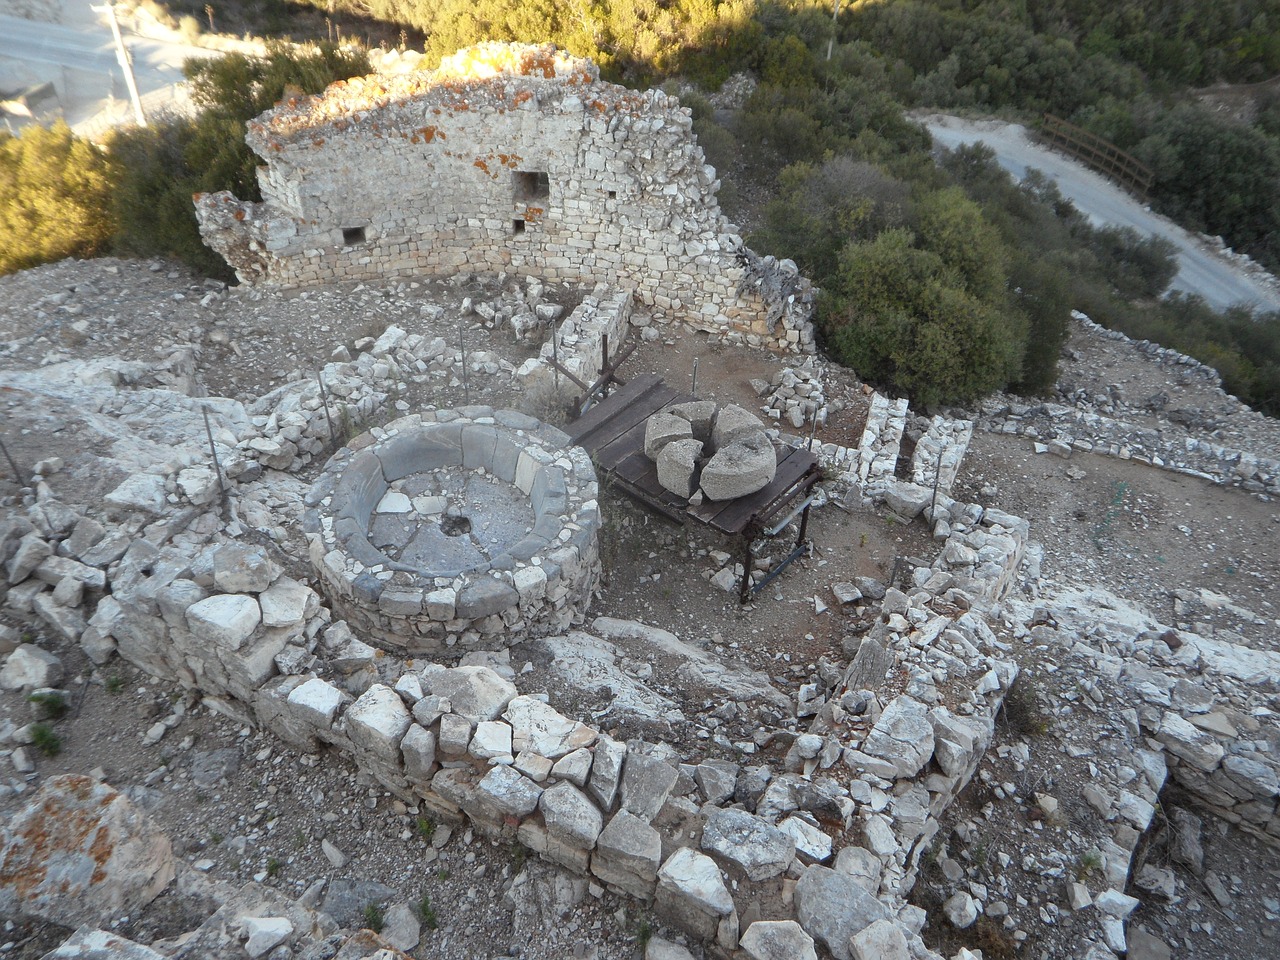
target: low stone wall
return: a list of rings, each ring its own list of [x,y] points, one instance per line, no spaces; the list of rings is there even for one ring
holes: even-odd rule
[[[591,384],[599,377],[604,365],[604,339],[608,337],[611,353],[615,356],[623,347],[633,310],[633,297],[630,290],[611,288],[601,284],[555,329],[551,337],[541,346],[538,357],[525,361],[517,371],[517,376],[526,386],[538,382],[558,383],[562,394],[573,394],[582,392],[568,377],[556,372],[552,364],[553,359],[584,383]]]
[[[955,481],[972,435],[974,424],[969,420],[957,420],[935,415],[930,421],[928,429],[915,446],[911,466],[913,482],[919,485],[937,489],[944,493],[949,492]]]
[[[312,561],[334,611],[382,645],[411,653],[443,658],[470,649],[493,649],[529,636],[561,631],[582,620],[599,575],[597,486],[594,469],[584,451],[570,446],[564,432],[517,412],[477,406],[411,415],[357,438],[332,458],[308,495],[305,528],[310,541]],[[534,523],[521,540],[494,550],[489,560],[462,567],[394,560],[369,542],[370,524],[377,506],[395,482],[446,466],[491,475],[520,491],[532,507]]]
[[[908,409],[908,401],[904,398],[892,399],[877,393],[873,395],[863,434],[858,447],[857,482],[861,484],[873,484],[880,480],[893,477],[898,457]]]
[[[1069,457],[1075,451],[1139,462],[1224,485],[1237,486],[1248,492],[1270,496],[1280,495],[1280,460],[1260,456],[1243,449],[1194,436],[1184,429],[1157,429],[1062,403],[1028,404],[1008,397],[983,403],[981,427],[992,432],[1025,437],[1033,441],[1037,452]],[[1082,314],[1074,313],[1075,320],[1094,335],[1130,345],[1161,366],[1221,390],[1218,372],[1193,358],[1148,341],[1133,341],[1122,333],[1104,329]],[[1245,425],[1245,439],[1251,422],[1267,418],[1222,392],[1222,397],[1235,411],[1229,416]]]

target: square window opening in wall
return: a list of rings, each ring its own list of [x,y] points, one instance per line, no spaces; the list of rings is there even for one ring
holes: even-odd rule
[[[606,193],[609,200],[617,200],[617,190],[610,190]]]
[[[366,242],[366,231],[364,227],[344,227],[342,230],[343,244],[349,246]]]
[[[517,218],[512,220],[512,231],[514,235],[524,234],[525,230],[526,224],[524,219]]]
[[[514,199],[518,201],[544,200],[549,198],[550,193],[548,172],[543,171],[514,171],[513,178]]]

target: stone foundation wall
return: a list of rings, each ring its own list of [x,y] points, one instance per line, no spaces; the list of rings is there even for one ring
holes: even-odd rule
[[[581,622],[599,575],[597,484],[594,469],[584,450],[572,447],[562,431],[517,412],[478,406],[404,416],[373,434],[361,435],[331,459],[309,493],[305,527],[311,546],[311,559],[334,611],[376,642],[409,653],[448,658],[469,649],[495,649],[531,636],[559,632]],[[454,570],[443,561],[429,568],[396,561],[369,543],[372,514],[392,483],[412,475],[452,466],[489,474],[528,497],[535,520],[529,533],[486,562]],[[485,505],[476,504],[477,523]]]
[[[242,282],[301,285],[392,276],[519,273],[553,281],[591,281],[633,288],[638,301],[661,318],[679,320],[704,331],[735,334],[775,349],[812,352],[813,289],[790,262],[756,257],[721,213],[714,196],[720,184],[694,138],[689,111],[658,89],[639,92],[600,81],[595,66],[545,46],[487,44],[457,53],[433,73],[366,77],[332,85],[322,96],[289,100],[250,123],[246,140],[266,164],[259,172],[263,203],[244,202],[225,192],[197,197],[197,214],[205,241],[233,266]]]

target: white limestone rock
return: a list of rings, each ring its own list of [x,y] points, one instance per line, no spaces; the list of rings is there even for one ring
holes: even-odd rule
[[[874,922],[852,937],[850,945],[853,960],[911,960],[911,955],[906,938],[897,924],[893,920],[883,919]]]
[[[345,696],[340,690],[323,680],[313,677],[292,690],[287,699],[288,704],[309,723],[321,729],[328,729],[342,704]]]
[[[257,629],[261,622],[261,611],[257,600],[253,597],[240,594],[218,594],[199,601],[187,608],[185,615],[188,628],[196,641],[239,650]]]
[[[134,914],[161,894],[175,876],[175,862],[169,838],[125,796],[108,785],[85,776],[67,775],[48,779],[26,806],[17,812],[0,835],[0,916],[41,920],[68,926],[106,924],[125,914]]]
[[[926,706],[904,695],[897,697],[886,707],[861,746],[862,753],[882,759],[894,765],[899,778],[915,776],[934,753],[934,734]]]
[[[356,745],[379,757],[397,763],[401,756],[400,743],[412,723],[411,715],[398,694],[392,689],[382,684],[374,684],[359,697],[343,716],[343,723],[346,731]]]
[[[265,917],[245,916],[240,921],[247,937],[245,949],[249,956],[255,960],[267,953],[286,940],[295,931],[292,923],[287,917]]]
[[[300,623],[316,615],[320,605],[319,598],[311,588],[290,578],[282,576],[258,596],[258,600],[262,615],[263,625],[267,627],[290,627]]]
[[[785,872],[795,856],[795,843],[786,833],[759,817],[740,809],[722,808],[711,812],[705,822],[701,843],[702,849],[726,861],[741,870],[750,880],[759,881],[780,875]]]
[[[447,698],[451,703],[453,712],[474,723],[497,719],[517,695],[517,688],[488,667],[478,666],[465,666],[425,672],[423,676],[424,684],[430,693]]]
[[[57,656],[33,644],[24,643],[15,648],[6,659],[4,666],[0,671],[0,689],[11,691],[25,690],[30,691],[42,688],[57,687],[61,682],[63,675],[63,665]]]
[[[850,946],[851,938],[877,920],[889,918],[888,909],[872,895],[866,892],[854,878],[815,864],[805,870],[795,888],[796,918],[807,933],[826,946],[837,960],[853,960]]]
[[[527,750],[553,760],[594,743],[598,735],[595,731],[583,724],[565,717],[545,702],[531,696],[515,696],[508,704],[504,715],[513,730],[512,747],[517,752]]]
[[[779,921],[757,921],[749,926],[741,938],[740,947],[750,960],[817,960],[815,942],[798,923],[792,920]]]
[[[660,912],[678,926],[690,933],[708,940],[715,936],[722,920],[735,914],[735,906],[719,868],[711,858],[688,848],[680,848],[671,855],[658,871],[656,894],[656,902]]]

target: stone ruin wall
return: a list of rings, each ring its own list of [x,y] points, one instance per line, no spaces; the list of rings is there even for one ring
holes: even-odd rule
[[[486,43],[449,57],[435,73],[364,77],[334,84],[321,96],[290,99],[250,123],[246,142],[267,164],[258,170],[263,202],[245,202],[226,192],[197,196],[197,215],[204,240],[233,266],[242,282],[292,285],[398,276],[513,273],[572,283],[605,283],[634,289],[636,299],[658,317],[776,349],[813,352],[813,289],[791,263],[753,254],[717,206],[718,179],[693,136],[690,112],[660,90],[637,92],[599,80],[596,66],[546,47]]]

